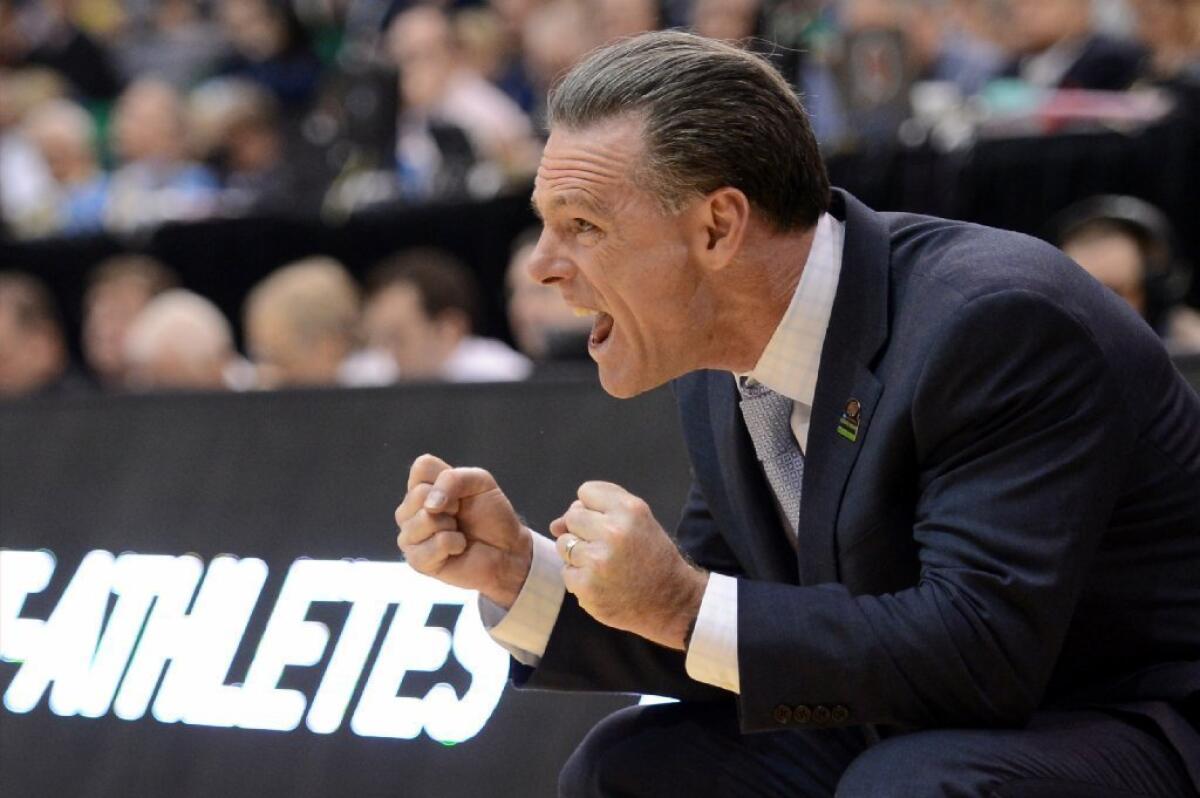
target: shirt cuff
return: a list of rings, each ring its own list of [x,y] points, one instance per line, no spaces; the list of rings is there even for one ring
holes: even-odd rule
[[[565,590],[562,574],[562,563],[552,540],[533,532],[533,552],[530,571],[515,602],[507,611],[481,595],[479,599],[480,614],[485,627],[492,638],[524,665],[536,667],[544,653],[563,601]]]
[[[737,654],[737,579],[717,573],[710,573],[685,661],[686,671],[692,679],[740,694],[740,685]]]

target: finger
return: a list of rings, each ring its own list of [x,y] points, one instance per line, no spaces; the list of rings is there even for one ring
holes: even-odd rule
[[[570,507],[563,517],[564,524],[568,531],[584,540],[601,540],[608,537],[608,527],[611,523],[611,519],[605,514],[588,508],[577,502]]]
[[[496,489],[497,485],[492,475],[486,470],[479,468],[462,467],[444,470],[439,473],[433,483],[433,487],[426,499],[424,506],[428,510],[435,512],[455,512],[450,507],[456,507],[457,502]]]
[[[564,583],[566,591],[578,597],[587,592],[590,576],[588,571],[584,569],[569,567],[564,567],[562,573]]]
[[[427,496],[432,487],[432,483],[420,483],[414,486],[410,486],[408,492],[395,512],[396,526],[400,526],[414,516],[423,506]]]
[[[410,469],[407,486],[410,491],[416,485],[422,483],[433,483],[439,474],[452,467],[447,463],[434,455],[426,453],[415,459]]]
[[[565,520],[561,517],[560,517],[550,521],[549,530],[551,535],[557,538],[568,532]]]
[[[434,514],[421,510],[409,520],[402,524],[397,539],[397,544],[403,552],[409,547],[423,542],[440,531],[457,529],[457,521],[452,515]]]
[[[582,539],[568,533],[558,538],[556,542],[556,546],[559,556],[567,567],[574,568],[584,567],[590,563],[590,554],[588,550],[589,544]],[[577,541],[568,555],[567,547],[572,541]]]
[[[412,568],[422,574],[435,575],[445,565],[447,560],[465,551],[467,544],[466,538],[460,531],[446,530],[438,533],[421,543],[408,547],[404,551],[405,559]]]
[[[600,511],[611,511],[619,508],[623,500],[631,494],[623,488],[611,482],[599,481],[589,481],[581,484],[577,492],[579,500],[588,508]]]

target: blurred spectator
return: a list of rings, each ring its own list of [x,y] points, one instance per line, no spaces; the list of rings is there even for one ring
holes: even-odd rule
[[[586,10],[579,0],[551,0],[530,14],[522,34],[525,70],[531,85],[535,103],[532,114],[540,129],[545,127],[545,102],[548,90],[560,76],[564,74],[598,43]]]
[[[177,278],[168,268],[155,259],[141,255],[118,255],[102,261],[89,274],[83,300],[82,347],[85,362],[96,380],[104,389],[123,390],[127,381],[124,345],[129,327],[151,299],[177,284]]]
[[[209,5],[191,0],[160,0],[143,6],[141,14],[132,15],[120,39],[120,46],[115,49],[115,55],[127,81],[142,75],[151,75],[169,82],[181,89],[186,89],[213,71],[220,62],[229,57],[230,45],[223,37],[220,27],[209,18]]]
[[[113,98],[120,90],[120,81],[116,70],[103,46],[78,27],[70,17],[72,0],[11,0],[0,4],[0,64],[12,67],[23,66],[41,66],[49,68],[66,79],[78,94],[89,99],[106,100]]]
[[[546,0],[490,0],[486,9],[493,20],[485,24],[497,26],[500,50],[495,64],[490,71],[482,73],[506,93],[526,113],[532,113],[539,101],[526,69],[523,57],[521,39],[530,15],[536,8],[544,4]],[[467,30],[460,33],[465,43],[471,40],[474,34],[469,28],[474,24],[468,16],[466,23]]]
[[[592,325],[591,317],[579,317],[563,299],[556,288],[532,279],[527,272],[528,263],[536,247],[541,230],[533,229],[523,234],[515,243],[506,274],[509,325],[519,350],[534,361],[588,359],[588,339]]]
[[[57,217],[54,179],[37,149],[24,133],[21,122],[30,112],[41,104],[62,96],[66,87],[54,72],[39,68],[14,71],[0,70],[0,213],[6,226],[17,235],[24,237],[46,234],[53,230]]]
[[[1173,354],[1200,352],[1200,313],[1183,305],[1192,275],[1190,266],[1179,260],[1175,250],[1174,235],[1166,218],[1157,208],[1137,198],[1126,196],[1098,196],[1082,201],[1062,212],[1056,223],[1059,246],[1093,276],[1128,302],[1161,336],[1167,349]]]
[[[663,23],[659,0],[589,0],[591,5],[602,44],[618,39],[661,28]]]
[[[355,351],[360,309],[359,291],[352,278],[338,262],[330,258],[313,257],[282,267],[256,285],[246,301],[244,324],[248,351],[256,368],[258,388],[382,384],[395,380],[395,369],[381,366],[379,359]]]
[[[364,314],[364,329],[369,345],[392,354],[401,380],[444,380],[456,382],[501,381],[518,380],[527,377],[532,369],[529,360],[499,340],[472,336],[478,305],[478,291],[473,275],[464,265],[446,253],[429,249],[418,249],[397,255],[378,266],[369,280],[369,292]]]
[[[463,65],[469,70],[495,83],[499,79],[504,68],[509,47],[504,26],[495,12],[485,7],[468,7],[453,15],[454,38],[458,41]]]
[[[1088,89],[1117,91],[1127,89],[1139,76],[1144,53],[1137,45],[1094,32],[1091,14],[1091,0],[1009,0],[1018,59],[1009,66],[1009,73],[1035,86],[1049,88]]]
[[[221,390],[246,387],[242,379],[239,359],[234,350],[232,328],[216,306],[197,294],[181,289],[170,289],[151,300],[130,325],[124,347],[128,388],[138,391],[176,390]]]
[[[54,231],[72,234],[98,231],[102,225],[108,188],[108,176],[100,169],[96,149],[96,129],[92,117],[80,106],[68,100],[54,100],[38,107],[26,117],[24,128],[26,137],[37,149],[56,184]]]
[[[1148,72],[1151,77],[1165,81],[1185,80],[1200,85],[1200,0],[1133,0],[1132,5],[1136,17],[1139,40],[1149,49]]]
[[[955,84],[964,96],[976,94],[1004,68],[1003,58],[999,49],[974,37],[966,28],[954,25],[955,18],[949,0],[849,0],[843,6],[843,21],[848,32],[872,29],[894,29],[902,36],[915,80],[944,81]]]
[[[737,43],[745,41],[759,32],[763,0],[694,0],[692,7],[691,27],[697,34],[711,38]]]
[[[67,350],[57,309],[49,291],[40,281],[30,275],[14,272],[0,272],[0,398],[67,393],[85,390],[87,384],[70,369]]]
[[[219,211],[228,215],[294,213],[311,204],[309,195],[298,190],[295,173],[285,157],[285,142],[281,131],[277,100],[262,87],[245,79],[223,78],[207,82],[193,91],[189,101],[189,120],[196,135],[198,148],[222,176],[222,189],[218,201]]]
[[[432,6],[418,5],[398,13],[388,25],[388,48],[399,73],[400,110],[396,151],[402,195],[409,199],[422,200],[461,195],[490,196],[514,179],[527,177],[536,166],[537,150],[528,118],[508,96],[465,65],[450,21],[445,12]]]
[[[225,34],[236,52],[219,68],[222,74],[243,77],[260,83],[273,93],[290,114],[297,115],[305,110],[314,97],[321,77],[321,65],[313,49],[307,33],[289,0],[219,0],[219,14]]]
[[[131,85],[122,95],[117,105],[112,129],[115,149],[122,164],[112,176],[106,212],[106,224],[116,230],[128,231],[155,225],[164,221],[203,217],[212,212],[216,201],[217,183],[211,171],[188,159],[188,135],[181,98],[169,83],[153,79],[142,79]]]

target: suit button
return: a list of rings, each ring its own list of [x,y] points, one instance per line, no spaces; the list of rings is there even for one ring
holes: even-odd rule
[[[834,723],[839,724],[845,724],[849,719],[849,710],[843,705],[837,705],[833,708],[831,716]]]
[[[775,707],[773,713],[773,717],[776,722],[781,725],[786,725],[792,720],[793,716],[792,709],[783,703]]]
[[[812,709],[806,705],[797,705],[793,711],[793,720],[798,724],[806,724],[810,722],[812,718]]]
[[[812,715],[812,719],[815,724],[823,726],[829,723],[831,719],[831,711],[826,705],[819,705],[813,709]]]

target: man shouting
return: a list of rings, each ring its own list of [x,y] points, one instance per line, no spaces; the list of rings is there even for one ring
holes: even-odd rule
[[[625,40],[594,53],[559,82],[549,100],[550,131],[532,197],[545,226],[528,271],[594,320],[589,346],[607,392],[627,398],[670,381],[677,398],[695,480],[673,540],[638,497],[611,483],[587,482],[545,538],[526,529],[489,473],[424,456],[415,461],[397,517],[400,549],[415,570],[479,592],[490,633],[514,655],[513,680],[529,687],[643,692],[679,697],[679,704],[629,708],[605,720],[584,740],[559,777],[563,796],[1191,796],[1200,780],[1200,737],[1194,724],[1200,680],[1200,403],[1142,320],[1055,249],[1024,236],[925,216],[876,213],[829,184],[805,111],[784,80],[761,58],[728,45],[677,32],[659,32]]]

